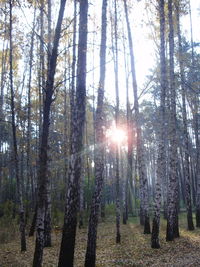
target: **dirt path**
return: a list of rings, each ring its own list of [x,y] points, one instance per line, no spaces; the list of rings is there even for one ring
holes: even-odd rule
[[[196,266],[200,267],[200,230],[189,232],[181,228],[180,232],[181,237],[172,242],[165,242],[165,226],[162,224],[161,235],[161,249],[155,250],[150,248],[150,235],[143,235],[141,227],[130,222],[126,225],[121,225],[121,232],[122,240],[121,244],[115,244],[115,226],[113,221],[99,224],[99,231],[97,255],[97,262],[96,267],[116,267],[121,266],[125,267],[132,266],[156,266],[160,267],[165,266]],[[20,253],[19,248],[20,248],[19,243],[17,240],[6,244],[0,245],[0,267],[31,267],[34,248],[34,238],[28,238],[27,243],[28,251],[24,253]],[[53,233],[53,247],[44,249],[44,267],[56,267],[57,265],[59,250],[61,234],[60,232]],[[87,235],[87,229],[81,229],[83,230],[78,230],[75,263],[74,267],[84,267],[84,260]]]

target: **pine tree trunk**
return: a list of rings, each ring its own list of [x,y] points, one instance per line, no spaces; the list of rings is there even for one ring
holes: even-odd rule
[[[75,242],[77,221],[77,215],[79,206],[80,190],[80,183],[82,159],[81,153],[83,148],[83,142],[85,122],[86,93],[86,64],[87,42],[87,27],[88,5],[88,0],[82,0],[80,4],[79,36],[78,53],[77,76],[76,97],[76,103],[75,116],[73,117],[72,126],[71,139],[72,137],[71,152],[71,159],[69,169],[69,175],[65,213],[64,224],[63,228],[61,245],[58,266],[61,267],[66,266],[73,267],[74,255]]]

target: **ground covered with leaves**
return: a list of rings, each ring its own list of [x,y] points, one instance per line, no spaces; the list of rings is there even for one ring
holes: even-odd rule
[[[180,226],[180,235],[181,237],[172,242],[166,242],[165,237],[166,221],[162,221],[160,241],[161,241],[161,249],[151,249],[150,244],[151,235],[144,235],[142,227],[138,225],[138,218],[130,218],[129,222],[125,225],[121,225],[121,244],[115,244],[115,219],[111,215],[105,222],[100,222],[98,230],[97,255],[97,260],[96,267],[139,266],[200,266],[200,229],[190,232],[186,230],[185,218],[182,218]],[[20,245],[18,236],[16,235],[14,240],[6,240],[7,236],[12,232],[6,232],[6,229],[1,228],[0,232],[1,236],[0,253],[0,267],[30,267],[32,263],[35,242],[34,238],[27,238],[27,252],[20,253]],[[61,231],[54,230],[52,235],[53,239],[53,247],[44,249],[44,267],[57,267],[61,236]],[[86,247],[87,235],[87,227],[82,229],[78,229],[77,236],[75,262],[74,267],[83,267]],[[7,230],[12,231],[16,231],[16,225],[12,224]]]

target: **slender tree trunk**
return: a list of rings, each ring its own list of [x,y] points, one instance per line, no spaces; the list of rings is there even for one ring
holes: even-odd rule
[[[195,139],[196,150],[195,161],[195,178],[197,186],[196,195],[196,227],[200,228],[200,148],[199,129],[199,122],[198,118],[200,102],[199,101],[199,96],[198,91],[194,93],[194,105],[193,120]],[[194,74],[195,65],[194,62],[194,50],[193,33],[192,16],[190,2],[189,0],[189,4],[190,24],[191,44],[192,51],[191,70],[191,81],[193,82],[195,81]]]
[[[166,139],[165,132],[165,124],[166,120],[165,111],[165,102],[167,83],[166,70],[165,47],[165,13],[164,9],[165,1],[161,0],[159,3],[160,25],[160,71],[161,69],[160,78],[161,91],[160,98],[160,108],[159,121],[160,119],[159,128],[159,137],[158,149],[157,168],[156,172],[157,176],[155,194],[154,214],[152,230],[151,243],[151,248],[160,248],[159,237],[160,218],[161,198],[161,187],[162,181],[166,180],[166,160],[165,137]]]
[[[15,170],[15,174],[17,185],[17,197],[19,205],[19,217],[20,225],[21,251],[26,251],[26,247],[25,228],[25,214],[23,202],[22,189],[22,182],[19,176],[19,166],[18,151],[17,140],[16,131],[15,110],[14,94],[13,79],[13,52],[12,31],[12,26],[13,19],[12,15],[13,1],[9,0],[10,10],[9,33],[10,43],[10,53],[9,57],[10,69],[10,82],[11,102],[11,109],[12,125],[13,145],[14,162]]]
[[[83,223],[84,207],[84,183],[86,175],[86,173],[85,162],[88,161],[88,156],[86,152],[86,155],[83,155],[81,176],[80,181],[80,195],[79,212],[79,223],[78,225],[79,229],[83,228]],[[86,147],[88,147],[87,144]],[[87,126],[86,127],[87,129]]]
[[[133,134],[132,115],[130,106],[129,95],[129,80],[128,67],[126,53],[126,47],[124,38],[123,37],[124,55],[125,66],[126,80],[126,114],[127,134],[127,143],[128,147],[127,158],[127,175],[126,186],[125,193],[126,191],[125,202],[125,208],[123,216],[123,223],[127,223],[126,222],[128,218],[128,201],[132,202],[130,201],[132,200],[128,198],[130,197],[129,193],[129,187],[130,185],[131,195],[133,191]]]
[[[169,178],[168,201],[168,210],[167,225],[166,240],[171,241],[178,235],[177,230],[178,217],[177,210],[178,191],[177,190],[178,186],[177,185],[178,181],[177,170],[177,148],[176,125],[176,92],[175,88],[174,65],[174,40],[173,17],[173,9],[172,0],[168,0],[168,8],[169,30],[169,44],[170,64],[169,69],[170,67],[170,114],[169,137],[170,141],[169,154]]]
[[[27,163],[26,161],[27,169],[27,185],[26,192],[27,198],[28,200],[30,196],[31,194],[31,199],[32,205],[33,207],[35,203],[34,204],[35,197],[33,193],[33,190],[31,190],[31,186],[33,179],[32,161],[31,150],[31,87],[32,77],[33,57],[34,44],[35,30],[36,11],[36,7],[34,10],[33,27],[33,29],[31,37],[30,54],[29,67],[29,71],[28,90],[28,94],[27,113]],[[29,209],[30,205],[28,205],[27,210],[28,208],[27,212],[29,212]]]
[[[102,126],[103,126],[103,109],[104,93],[106,58],[106,43],[107,21],[107,0],[103,0],[102,5],[102,29],[101,36],[100,59],[100,77],[98,89],[97,108],[95,118],[95,131],[96,143],[94,159],[95,163],[95,189],[93,195],[89,221],[87,247],[85,259],[85,267],[95,267],[96,255],[96,247],[97,231],[99,212],[101,201],[103,187],[104,181],[104,177],[103,173],[104,169],[104,134]]]
[[[150,232],[150,227],[148,200],[148,185],[146,169],[145,163],[144,152],[144,146],[142,138],[142,134],[140,122],[139,107],[138,101],[137,86],[135,67],[133,48],[133,44],[130,26],[128,15],[127,4],[125,0],[124,1],[124,7],[126,20],[128,36],[130,54],[131,66],[132,82],[134,98],[134,104],[135,114],[137,137],[137,155],[139,171],[139,175],[141,183],[141,190],[143,205],[142,209],[143,209],[142,213],[144,213],[144,234],[149,234]]]
[[[96,138],[97,146],[95,150],[95,190],[93,194],[92,201],[90,216],[88,229],[88,233],[87,248],[85,260],[85,267],[91,267],[95,266],[96,256],[96,245],[97,231],[99,212],[101,202],[101,198],[103,186],[104,154],[104,145],[103,147],[104,139],[104,135],[102,126],[103,122],[103,107],[104,93],[105,73],[106,51],[106,40],[107,18],[107,0],[103,0],[102,7],[102,29],[101,38],[100,61],[100,77],[98,91],[98,98],[96,114],[95,119],[96,117],[95,124],[95,134]]]
[[[70,154],[72,154],[72,144],[73,144],[72,140],[73,126],[75,118],[75,84],[76,78],[75,80],[76,72],[76,42],[77,20],[77,0],[74,0],[74,17],[73,34],[73,51],[72,68],[72,77],[70,95],[70,145],[71,143],[70,150]]]
[[[118,56],[118,25],[117,6],[117,1],[115,0],[114,3],[114,52],[114,62],[115,82],[116,100],[115,115],[115,119],[116,129],[118,129],[119,125],[119,85]],[[116,171],[116,243],[120,243],[121,242],[120,225],[120,176],[119,165],[120,149],[120,145],[117,141],[115,149],[116,155],[116,167],[115,165]]]
[[[32,222],[31,225],[29,232],[29,237],[33,236],[35,231],[36,226],[37,214],[37,203],[35,206]]]
[[[77,76],[76,97],[76,103],[75,116],[73,117],[71,133],[72,137],[71,152],[71,159],[69,169],[69,177],[66,202],[64,224],[63,228],[61,245],[58,266],[61,267],[66,266],[73,267],[75,242],[77,221],[77,217],[80,194],[80,183],[82,159],[81,153],[83,148],[83,141],[85,122],[86,93],[86,64],[87,42],[87,32],[88,0],[82,0],[80,4],[79,36],[78,53]]]
[[[186,90],[185,86],[186,82],[184,68],[183,55],[182,42],[180,26],[179,11],[180,13],[179,4],[180,3],[176,3],[176,8],[177,28],[178,39],[179,51],[179,64],[181,80],[181,85],[182,105],[182,113],[183,123],[183,127],[184,155],[184,164],[183,164],[185,179],[185,190],[187,209],[187,218],[188,230],[194,230],[194,226],[192,216],[192,210],[191,189],[191,182],[190,173],[189,152],[189,137],[187,123],[188,125],[186,106]]]
[[[55,33],[52,52],[50,59],[49,67],[47,75],[47,79],[45,89],[45,97],[43,113],[43,117],[42,132],[40,148],[39,160],[38,181],[38,200],[37,221],[37,225],[36,242],[33,263],[33,267],[42,267],[43,250],[45,243],[45,235],[44,231],[45,223],[45,217],[46,203],[48,192],[47,193],[48,187],[48,180],[47,163],[48,159],[47,155],[48,145],[49,127],[50,123],[50,113],[51,105],[53,100],[54,86],[54,79],[57,61],[58,49],[59,42],[60,38],[61,28],[64,12],[66,0],[61,0],[60,7]]]
[[[51,188],[50,173],[49,173],[46,178],[47,178],[47,184],[46,191],[47,189],[46,195],[46,199],[45,216],[44,225],[45,223],[44,232],[44,247],[51,247]],[[48,0],[47,5],[48,3],[48,58],[47,69],[50,69],[51,60],[52,50],[52,41],[51,18],[52,20],[51,11],[51,0]]]

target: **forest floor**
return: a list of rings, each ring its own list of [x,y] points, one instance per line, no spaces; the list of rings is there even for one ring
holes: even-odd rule
[[[174,241],[170,242],[165,242],[165,236],[166,222],[162,220],[160,240],[161,242],[161,249],[151,249],[150,244],[151,235],[144,235],[142,227],[138,225],[138,218],[130,218],[130,219],[127,225],[121,225],[121,244],[115,244],[115,219],[111,215],[105,222],[100,222],[98,230],[97,253],[97,260],[96,267],[116,267],[121,266],[125,267],[132,266],[171,266],[200,266],[200,228],[190,232],[186,230],[186,225],[182,218],[180,221],[180,238],[178,238]],[[0,245],[0,267],[31,267],[34,249],[34,238],[27,238],[27,252],[20,253],[20,245],[18,236],[15,236],[15,239],[9,242]],[[57,267],[61,235],[61,231],[56,231],[54,230],[52,235],[53,245],[51,248],[44,248],[44,254],[43,267]],[[87,237],[87,229],[86,227],[77,231],[77,236],[75,262],[74,267],[84,267],[84,261]],[[8,235],[9,233],[3,232]]]

